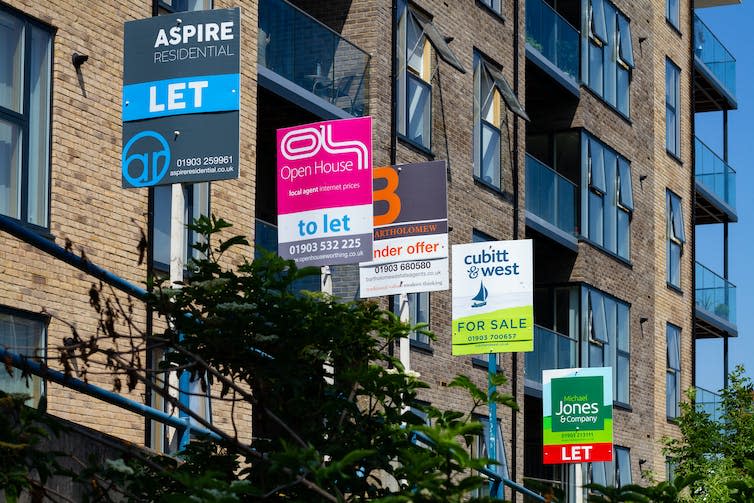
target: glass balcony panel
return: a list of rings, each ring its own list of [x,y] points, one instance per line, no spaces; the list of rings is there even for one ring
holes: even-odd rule
[[[718,421],[720,420],[721,412],[721,399],[720,395],[716,393],[697,386],[696,391],[695,405],[697,411],[709,414],[711,419]]]
[[[696,300],[697,307],[702,309],[734,324],[736,323],[736,286],[729,282],[698,262],[695,264]]]
[[[736,172],[729,165],[698,138],[695,138],[695,176],[697,181],[720,199],[733,208],[735,208],[736,204],[735,178]]]
[[[534,325],[534,351],[526,353],[525,360],[525,371],[528,380],[541,384],[543,370],[575,367],[577,355],[577,341],[565,335],[547,329],[538,325]]]
[[[735,77],[736,75],[736,60],[708,27],[707,27],[695,13],[694,18],[694,51],[695,55],[710,71],[720,82],[731,96],[735,97],[736,93]]]
[[[363,115],[365,110],[364,91],[366,87],[367,71],[370,58],[368,54],[329,28],[296,7],[282,0],[261,0],[259,6],[258,63],[290,81],[356,116]]]
[[[573,26],[542,0],[526,0],[526,27],[527,43],[535,49],[562,71],[578,82],[579,62],[579,33]]]
[[[567,179],[533,157],[526,154],[526,204],[529,211],[564,231],[570,234],[575,234],[576,226],[576,187],[574,183]]]

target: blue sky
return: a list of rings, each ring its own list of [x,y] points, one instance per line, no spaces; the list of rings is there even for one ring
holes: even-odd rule
[[[754,263],[749,247],[754,243],[754,191],[754,174],[751,160],[754,159],[754,87],[750,84],[754,78],[754,59],[750,55],[754,42],[752,27],[754,20],[754,0],[746,0],[738,5],[700,9],[696,11],[699,16],[737,60],[737,77],[736,81],[738,109],[728,113],[729,135],[729,163],[736,171],[737,210],[739,222],[729,226],[729,279],[737,288],[737,323],[739,336],[730,340],[730,371],[737,364],[743,364],[749,376],[754,376],[754,342],[752,335],[754,324]],[[701,340],[697,346],[697,385],[714,391],[723,386],[723,340]],[[723,271],[723,225],[697,226],[696,240],[698,261],[721,275]],[[706,113],[696,115],[696,135],[722,157],[722,113]]]

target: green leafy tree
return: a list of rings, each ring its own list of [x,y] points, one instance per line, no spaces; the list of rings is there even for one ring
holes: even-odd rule
[[[44,413],[44,399],[37,410],[23,405],[29,396],[21,394],[8,394],[0,391],[0,500],[15,503],[24,492],[34,501],[42,501],[53,497],[46,484],[52,476],[72,476],[70,472],[59,463],[64,453],[50,450],[44,446],[44,441],[52,435],[59,433],[60,427],[58,423]],[[12,375],[20,371],[9,367],[7,371]]]
[[[719,414],[719,419],[693,406],[694,393],[692,389],[688,394],[690,400],[682,405],[682,413],[678,420],[678,425],[681,431],[681,439],[666,440],[666,452],[674,464],[676,473],[680,476],[689,479],[690,494],[695,501],[724,502],[733,500],[737,484],[745,478],[749,460],[754,459],[754,387],[750,378],[745,375],[743,367],[738,366],[730,375],[728,388],[722,390]]]
[[[81,479],[90,481],[92,501],[187,501],[225,502],[266,500],[311,502],[324,501],[435,502],[467,502],[470,491],[486,486],[486,480],[476,473],[491,461],[471,458],[468,445],[482,432],[482,424],[472,419],[475,409],[488,404],[487,394],[466,377],[459,375],[450,385],[470,392],[470,411],[442,411],[416,404],[417,392],[427,386],[416,373],[405,371],[390,349],[413,328],[372,302],[342,302],[323,294],[296,291],[296,282],[308,274],[319,274],[319,269],[298,269],[294,263],[269,254],[258,260],[245,261],[235,268],[226,267],[229,249],[249,244],[240,235],[222,240],[229,226],[224,220],[202,217],[191,228],[205,238],[196,247],[205,258],[191,261],[189,279],[179,288],[172,288],[163,281],[154,281],[148,303],[165,321],[166,330],[152,337],[151,344],[166,355],[159,372],[188,373],[221,400],[253,409],[253,441],[247,443],[234,431],[225,431],[197,416],[177,399],[168,379],[153,380],[154,370],[142,365],[145,335],[133,319],[134,307],[99,285],[90,290],[90,303],[100,316],[98,336],[85,339],[75,332],[60,357],[70,373],[103,364],[116,374],[114,388],[146,386],[221,439],[195,439],[179,457],[149,456],[136,452],[81,472]],[[497,392],[489,399],[515,408],[512,396]],[[409,409],[414,406],[432,419],[431,427]],[[502,386],[505,378],[500,377],[495,384]]]

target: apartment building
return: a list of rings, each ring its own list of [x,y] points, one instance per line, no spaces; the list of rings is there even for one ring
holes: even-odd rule
[[[735,61],[696,15],[694,9],[723,2],[679,0],[337,0],[256,0],[242,3],[241,98],[241,159],[239,180],[184,186],[189,215],[213,213],[228,219],[259,248],[276,249],[275,130],[330,118],[373,117],[374,166],[446,160],[450,243],[531,238],[534,244],[535,338],[533,353],[498,355],[496,360],[521,408],[498,411],[500,474],[507,479],[555,485],[571,502],[584,500],[581,484],[592,481],[610,485],[639,482],[642,469],[666,474],[661,437],[675,436],[680,392],[693,385],[695,338],[735,336],[735,291],[727,279],[694,262],[694,225],[727,225],[736,221],[733,173],[723,153],[713,153],[694,134],[694,113],[735,110]],[[121,125],[120,104],[123,22],[175,11],[238,6],[226,0],[149,0],[89,4],[84,12],[76,1],[62,0],[45,5],[29,0],[0,0],[0,207],[0,213],[58,243],[71,242],[74,250],[135,284],[143,280],[149,267],[166,272],[169,263],[171,189],[122,189],[120,185]],[[91,278],[5,233],[0,241],[0,343],[27,354],[34,348],[53,357],[74,324],[80,333],[96,331],[96,317],[87,304]],[[542,465],[542,369],[609,365],[613,370],[614,462],[573,465]],[[409,294],[410,321],[428,322],[437,340],[414,334],[405,362],[431,385],[420,398],[438,407],[469,408],[468,398],[446,385],[459,372],[486,386],[489,355],[450,356],[451,292]],[[136,415],[39,379],[32,384],[34,395],[46,392],[49,412],[90,428],[157,449],[170,448],[170,433]],[[357,265],[331,266],[332,293],[346,300],[359,298]],[[138,266],[139,227],[149,230],[151,260]],[[219,403],[212,406],[213,422],[230,427],[229,412]],[[3,389],[25,389],[26,384],[1,377]],[[139,387],[129,398],[156,405]],[[92,375],[90,381],[108,389],[108,377]],[[398,309],[400,300],[382,298],[383,306]],[[136,318],[148,330],[147,313],[137,311]],[[480,438],[474,452],[484,454],[486,442]]]

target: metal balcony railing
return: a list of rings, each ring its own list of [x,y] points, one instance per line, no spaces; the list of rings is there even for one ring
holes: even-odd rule
[[[579,32],[573,26],[542,0],[526,0],[526,36],[528,45],[535,49],[562,71],[578,82],[580,57],[579,44]]]
[[[731,167],[705,144],[699,138],[695,138],[695,177],[697,181],[724,202],[732,208],[735,208],[736,202],[735,170]]]
[[[698,262],[695,263],[695,279],[696,285],[695,290],[697,307],[715,315],[733,324],[736,324],[736,287],[731,283]]]
[[[569,234],[576,234],[577,196],[577,188],[575,184],[533,157],[526,154],[526,204],[527,210]]]
[[[542,383],[542,370],[566,368],[574,368],[577,363],[577,340],[571,338],[566,335],[555,332],[535,324],[534,329],[534,351],[525,353],[525,372],[527,380]]]
[[[721,414],[721,398],[719,394],[696,386],[695,406],[697,411],[708,413],[712,420],[719,421]]]
[[[259,0],[258,64],[274,72],[297,85],[355,116],[362,116],[365,111],[365,93],[370,55],[300,9],[283,0]]]
[[[709,70],[731,96],[735,97],[736,93],[736,60],[708,27],[703,22],[695,13],[694,18],[694,54]]]

